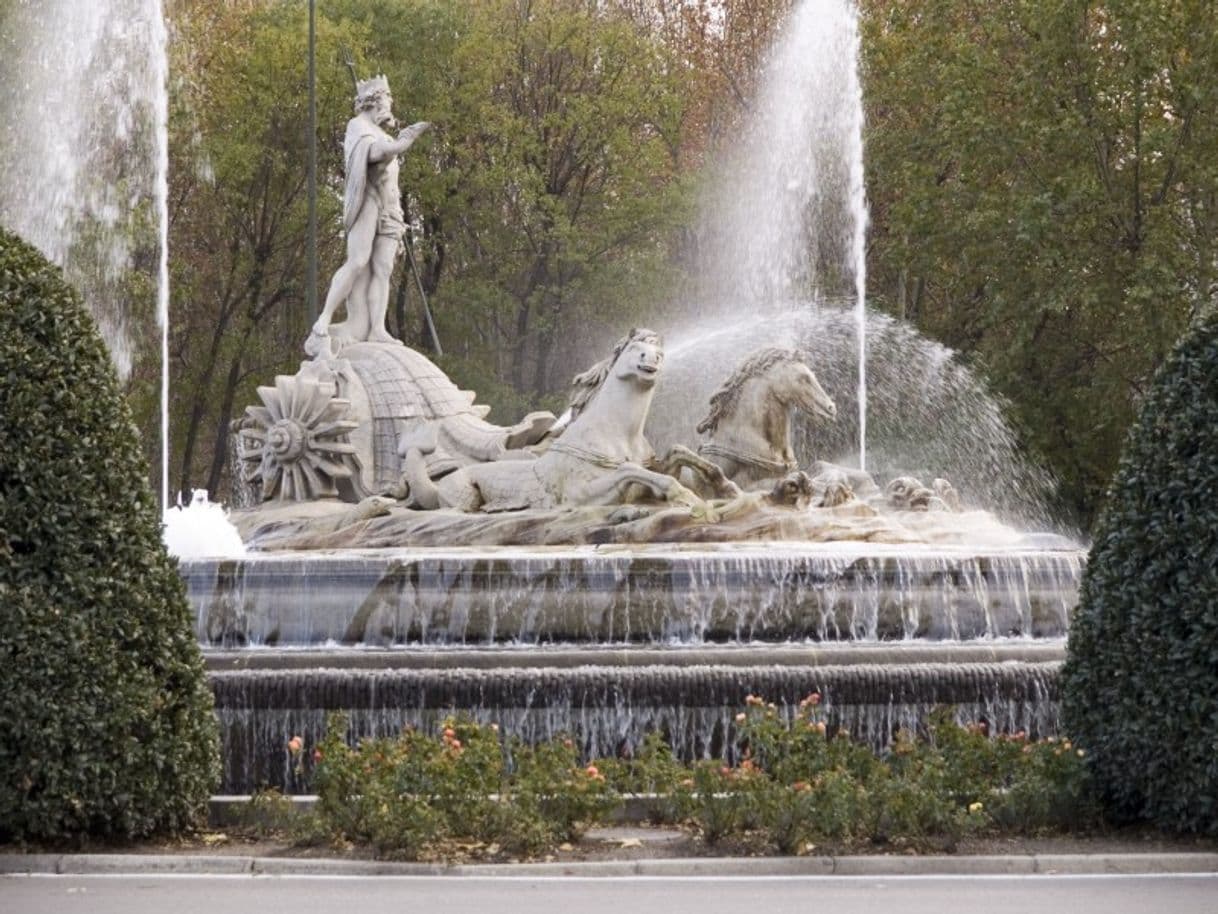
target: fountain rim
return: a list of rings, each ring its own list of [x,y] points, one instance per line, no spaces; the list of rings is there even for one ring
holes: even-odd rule
[[[700,559],[813,559],[822,558],[852,560],[873,558],[926,560],[1063,558],[1086,557],[1089,548],[1082,544],[1054,546],[1017,544],[897,544],[850,541],[816,542],[774,540],[715,543],[639,543],[633,544],[420,546],[252,551],[242,556],[198,556],[178,559],[180,566],[219,562],[250,562],[263,563],[309,561],[322,564],[354,560],[513,559],[545,558],[549,559],[670,558],[686,561]]]

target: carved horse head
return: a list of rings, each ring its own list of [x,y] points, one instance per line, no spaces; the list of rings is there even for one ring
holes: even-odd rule
[[[836,416],[836,404],[823,389],[811,369],[801,361],[795,351],[776,347],[767,347],[752,353],[724,383],[712,397],[710,412],[697,428],[698,433],[714,433],[720,423],[735,416],[741,404],[745,387],[751,384],[764,384],[766,395],[785,408],[794,408],[824,420],[833,420]]]
[[[731,477],[748,482],[780,476],[796,467],[790,444],[790,416],[796,409],[822,421],[836,418],[836,407],[811,370],[792,350],[769,346],[752,353],[712,396],[708,415],[697,427],[698,432],[710,436],[701,449],[703,454],[720,463]]]
[[[580,415],[611,377],[621,381],[637,383],[643,389],[650,390],[658,379],[664,358],[662,338],[654,331],[644,328],[632,328],[628,334],[616,343],[610,355],[575,377],[572,382],[572,392],[568,407],[570,414],[568,423]]]

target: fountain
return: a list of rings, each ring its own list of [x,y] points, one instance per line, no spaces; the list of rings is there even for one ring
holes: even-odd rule
[[[847,0],[804,0],[770,62],[759,127],[710,222],[727,232],[705,237],[708,262],[734,265],[725,273],[704,272],[729,301],[703,300],[695,329],[671,338],[636,329],[579,378],[567,414],[531,413],[509,427],[486,422],[486,410],[427,359],[384,333],[385,281],[402,229],[395,161],[429,125],[396,129],[384,77],[361,80],[345,142],[348,261],[335,277],[300,370],[264,387],[233,430],[243,509],[232,514],[250,555],[184,558],[181,565],[216,698],[224,748],[224,792],[272,784],[294,792],[308,785],[284,746],[291,735],[319,739],[329,710],[347,711],[353,736],[392,734],[407,724],[430,727],[457,709],[530,740],[571,732],[589,755],[629,752],[649,730],[663,730],[683,757],[705,756],[732,742],[734,714],[750,692],[792,709],[809,691],[821,691],[832,722],[881,747],[898,727],[916,727],[937,704],[1002,729],[1044,734],[1056,728],[1056,675],[1084,556],[1077,546],[1054,534],[1020,532],[1043,524],[1043,477],[1016,463],[1011,437],[978,385],[943,349],[864,307],[862,160],[856,13]],[[942,449],[927,443],[941,425],[951,430]],[[723,257],[721,244],[747,247]],[[740,450],[751,439],[764,453]]]
[[[529,741],[571,732],[589,755],[629,752],[649,730],[662,730],[685,758],[706,755],[731,743],[734,713],[750,692],[790,709],[814,689],[823,694],[832,721],[878,746],[943,703],[998,730],[1051,733],[1056,726],[1055,678],[1084,557],[1076,545],[1056,534],[1020,532],[1043,525],[1044,476],[1018,461],[1012,437],[979,383],[942,348],[863,306],[861,124],[857,71],[857,25],[852,4],[810,0],[798,8],[770,64],[753,145],[746,143],[704,240],[709,263],[731,263],[727,272],[704,271],[728,301],[703,299],[695,328],[668,347],[657,333],[635,329],[576,381],[570,409],[561,418],[534,412],[510,427],[489,424],[484,408],[427,359],[385,335],[382,273],[392,250],[357,227],[388,217],[387,239],[399,232],[396,192],[368,191],[427,124],[393,134],[387,83],[362,81],[346,141],[348,252],[296,375],[276,378],[234,428],[246,509],[232,514],[252,555],[190,559],[182,565],[212,677],[225,745],[225,790],[307,786],[283,745],[292,733],[316,740],[331,710],[347,712],[352,736],[392,734],[405,725],[433,727],[449,712],[462,710]],[[866,350],[874,359],[871,457],[867,457]],[[941,427],[947,440],[938,450],[927,441]],[[874,391],[876,378],[899,389]]]

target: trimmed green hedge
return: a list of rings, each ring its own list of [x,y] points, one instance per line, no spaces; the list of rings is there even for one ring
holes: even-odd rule
[[[77,295],[36,250],[0,228],[0,840],[55,840],[89,835],[122,838],[191,827],[203,810],[218,773],[218,744],[211,699],[185,601],[183,584],[161,541],[159,510],[150,492],[135,430],[105,347]]]
[[[1146,819],[1173,830],[1218,833],[1218,318],[1217,314],[1184,337],[1159,372],[1132,431],[1098,525],[1069,641],[1068,658],[1062,676],[1064,724],[1089,754],[1097,782],[1115,819]]]

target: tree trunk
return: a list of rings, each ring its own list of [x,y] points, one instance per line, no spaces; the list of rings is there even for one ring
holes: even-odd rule
[[[241,371],[242,357],[253,325],[247,325],[235,357],[231,360],[227,374],[216,426],[216,432],[211,465],[208,476],[207,489],[214,497],[221,494],[220,486],[222,475],[228,460],[230,428],[237,387],[241,379]]]

